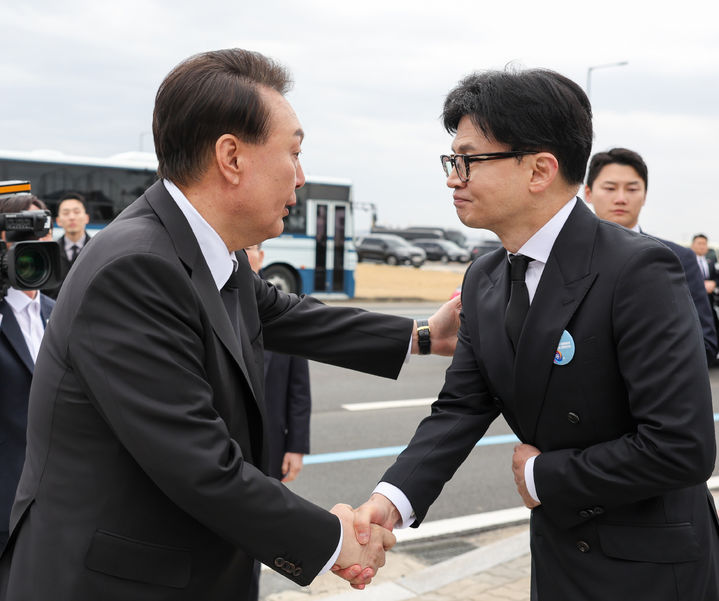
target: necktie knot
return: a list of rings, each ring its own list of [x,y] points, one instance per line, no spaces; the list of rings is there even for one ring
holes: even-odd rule
[[[510,253],[509,257],[510,265],[510,277],[512,282],[523,281],[524,282],[528,265],[533,259],[527,256],[519,254],[514,255]]]

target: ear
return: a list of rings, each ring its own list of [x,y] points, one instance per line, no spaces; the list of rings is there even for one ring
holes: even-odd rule
[[[229,183],[235,185],[239,184],[241,175],[243,168],[243,149],[245,145],[233,134],[224,134],[217,139],[215,146],[214,159],[220,173]]]
[[[548,152],[541,152],[534,155],[530,155],[528,158],[532,159],[532,172],[530,182],[530,191],[538,194],[547,190],[557,177],[559,170],[558,162],[555,156]]]
[[[585,185],[584,191],[584,195],[585,201],[589,204],[593,203],[592,202],[591,198],[592,194],[591,189],[588,185]]]

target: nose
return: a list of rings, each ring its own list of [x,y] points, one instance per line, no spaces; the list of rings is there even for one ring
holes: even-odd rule
[[[456,168],[453,167],[450,172],[449,176],[447,176],[446,181],[446,186],[453,189],[463,187],[467,184],[464,182],[458,176]]]
[[[298,160],[296,170],[296,179],[295,188],[298,189],[305,185],[305,177],[303,169],[300,162]]]

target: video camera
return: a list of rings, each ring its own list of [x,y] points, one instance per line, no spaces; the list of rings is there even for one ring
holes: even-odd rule
[[[50,212],[45,210],[27,210],[15,213],[0,213],[0,232],[5,232],[5,241],[0,241],[0,299],[4,298],[10,286],[22,290],[34,290],[59,285],[61,274],[60,251],[59,245],[53,241],[46,242],[37,240],[51,232],[52,222]],[[0,198],[20,193],[30,193],[30,183],[21,181],[2,181],[0,185]],[[6,243],[12,243],[10,249]]]

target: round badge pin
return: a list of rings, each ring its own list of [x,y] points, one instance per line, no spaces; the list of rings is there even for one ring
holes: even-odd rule
[[[574,356],[575,352],[575,344],[572,336],[566,329],[562,335],[555,353],[554,364],[562,366],[570,363]]]

